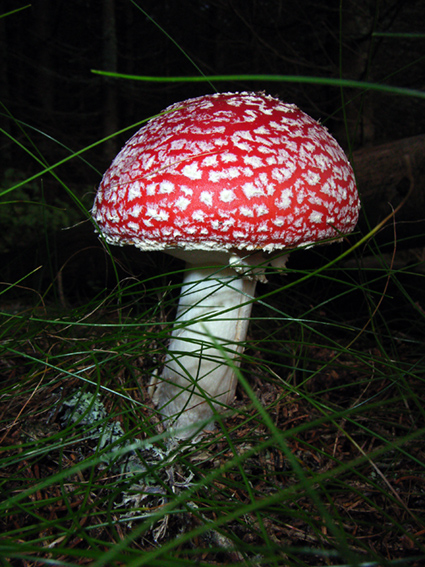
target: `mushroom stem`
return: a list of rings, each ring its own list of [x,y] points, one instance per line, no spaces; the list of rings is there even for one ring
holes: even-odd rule
[[[237,382],[234,370],[240,363],[238,355],[243,352],[256,284],[256,278],[239,277],[232,268],[215,269],[189,265],[183,283],[175,322],[163,371],[153,399],[166,421],[171,423],[176,436],[183,438],[193,435],[195,426],[202,428],[215,412],[221,412],[230,405],[234,397]],[[208,430],[214,428],[211,422],[205,426]]]

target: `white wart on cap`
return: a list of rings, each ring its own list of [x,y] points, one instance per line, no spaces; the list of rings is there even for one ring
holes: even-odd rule
[[[264,94],[243,92],[207,95],[170,106],[159,116],[151,120],[126,143],[105,174],[98,190],[93,210],[93,216],[107,241],[113,244],[132,244],[142,250],[212,250],[225,252],[236,248],[247,253],[258,250],[270,252],[339,237],[354,230],[359,215],[359,201],[353,171],[343,151],[327,129],[293,105]]]

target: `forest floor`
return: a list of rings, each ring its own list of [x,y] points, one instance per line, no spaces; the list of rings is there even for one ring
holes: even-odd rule
[[[361,328],[349,322],[328,325],[323,336],[323,324],[330,316],[330,306],[322,306],[319,318],[303,326],[303,334],[268,317],[254,319],[242,367],[243,380],[239,386],[233,410],[220,419],[216,430],[196,442],[176,446],[167,441],[148,394],[147,383],[153,367],[160,366],[163,354],[160,319],[144,320],[106,308],[64,313],[41,307],[25,309],[19,304],[3,306],[0,369],[0,549],[5,565],[188,565],[195,560],[197,565],[405,565],[421,567],[425,556],[425,476],[424,363],[422,326],[411,317],[410,328],[391,328],[387,321],[395,321],[393,297],[379,312],[387,327]],[[356,342],[352,338],[352,328],[357,328]]]

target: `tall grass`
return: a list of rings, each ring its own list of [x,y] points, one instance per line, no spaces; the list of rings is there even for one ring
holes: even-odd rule
[[[110,250],[109,269],[116,275],[114,286],[94,291],[89,299],[67,305],[29,288],[30,274],[3,284],[0,293],[0,560],[4,565],[129,566],[221,565],[280,566],[347,565],[352,566],[421,565],[425,558],[424,533],[424,350],[423,261],[396,268],[374,239],[376,228],[366,235],[354,235],[330,257],[327,249],[294,253],[285,275],[268,267],[268,284],[259,286],[241,369],[235,406],[217,418],[217,429],[197,442],[171,446],[149,395],[148,384],[162,366],[184,267],[164,261],[164,272],[153,275],[148,259],[141,275],[123,277]],[[46,173],[52,174],[84,218],[89,218],[88,207],[55,168],[33,153],[40,172],[4,190],[10,201],[17,190]],[[394,87],[384,87],[395,95],[424,96]],[[81,159],[84,149],[65,159]],[[273,76],[267,80],[301,80]],[[21,125],[27,136],[32,136],[27,126]],[[376,259],[369,268],[366,259]]]

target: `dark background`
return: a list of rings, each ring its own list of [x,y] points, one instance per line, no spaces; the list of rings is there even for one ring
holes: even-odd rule
[[[126,127],[152,116],[173,102],[212,91],[264,90],[298,106],[326,124],[347,152],[424,133],[425,116],[423,99],[337,87],[315,83],[230,80],[212,83],[162,83],[109,79],[91,73],[95,69],[138,75],[175,76],[270,74],[362,80],[421,90],[425,84],[425,38],[408,35],[383,37],[382,34],[419,34],[424,32],[425,8],[424,0],[343,0],[318,1],[308,0],[137,0],[37,0],[29,7],[0,19],[0,98],[1,102],[0,179],[6,188]],[[101,176],[118,150],[136,127],[95,146],[54,169],[55,177],[47,173],[7,196],[8,203],[0,208],[2,266],[11,280],[29,270],[34,259],[45,267],[47,254],[53,275],[78,250],[82,249],[93,232],[87,222],[80,230],[63,232],[46,247],[43,227],[52,232],[84,219],[84,215],[72,199],[72,192],[89,208]],[[15,0],[2,0],[1,14],[26,5]],[[27,202],[48,204],[30,209]],[[18,248],[26,251],[16,261]]]
[[[341,110],[341,94],[338,88],[318,85],[237,81],[214,84],[150,83],[107,79],[91,74],[92,69],[109,70],[138,75],[185,76],[236,74],[273,74],[338,78],[342,51],[342,77],[421,89],[425,82],[424,56],[425,39],[378,37],[377,32],[424,32],[425,6],[421,0],[344,0],[340,14],[339,1],[283,0],[145,0],[133,3],[129,0],[36,0],[31,7],[0,20],[1,101],[13,116],[76,151],[110,133],[156,113],[172,102],[214,90],[265,90],[299,106],[316,118],[332,118],[331,129],[346,146]],[[425,125],[423,102],[414,99],[371,93],[349,101],[357,92],[346,91],[345,99],[356,146],[422,133]],[[15,166],[20,153],[15,144],[2,140],[2,157]],[[96,148],[94,162],[103,170],[116,149],[109,148],[111,156],[104,156],[106,148]],[[32,134],[36,138],[56,159],[62,152],[54,142]],[[3,114],[2,127],[18,136],[17,126]],[[2,12],[17,8],[25,2],[2,1]]]

